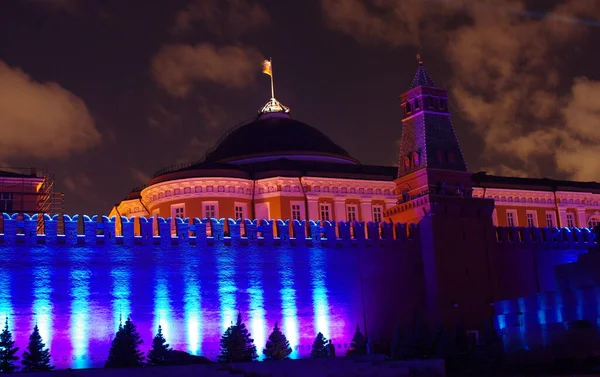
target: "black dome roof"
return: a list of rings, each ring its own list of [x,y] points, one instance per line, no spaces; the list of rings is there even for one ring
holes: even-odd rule
[[[287,113],[268,113],[260,115],[257,119],[234,130],[230,133],[217,145],[215,149],[207,154],[205,158],[205,162],[240,162],[244,160],[263,157],[283,157],[295,155],[314,156],[320,156],[344,160],[351,163],[359,163],[344,150],[322,132],[304,123],[291,119]]]

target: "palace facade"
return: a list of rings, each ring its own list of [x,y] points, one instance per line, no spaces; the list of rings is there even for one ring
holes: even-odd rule
[[[403,131],[398,167],[364,165],[317,129],[292,118],[289,109],[273,98],[259,112],[255,120],[239,127],[223,137],[217,145],[198,162],[161,170],[144,187],[132,191],[112,209],[110,216],[181,218],[232,218],[349,221],[389,221],[418,222],[422,213],[410,203],[429,192],[493,199],[492,224],[500,226],[553,227],[593,227],[600,224],[600,184],[595,182],[576,182],[547,179],[492,176],[485,173],[469,173],[450,119],[447,90],[435,86],[424,65],[420,62],[410,90],[401,95]]]

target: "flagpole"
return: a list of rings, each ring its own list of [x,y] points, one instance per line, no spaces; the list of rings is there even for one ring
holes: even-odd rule
[[[272,59],[271,57],[269,61],[271,64],[271,76],[270,74],[271,81],[271,87],[272,99],[274,99],[274,87],[273,74],[272,63]]]

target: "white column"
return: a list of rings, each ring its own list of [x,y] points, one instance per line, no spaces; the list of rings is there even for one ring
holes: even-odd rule
[[[558,211],[558,227],[562,228],[567,226],[567,216],[566,218],[567,213],[566,208],[560,208],[559,206]]]
[[[361,221],[367,222],[369,221],[373,221],[372,206],[371,200],[370,199],[366,200],[361,199],[360,203],[361,213]]]
[[[346,221],[346,216],[345,199],[343,198],[335,198],[334,201],[334,209],[333,220],[338,221]]]
[[[576,211],[578,219],[578,224],[577,224],[579,228],[586,227],[587,227],[586,218],[585,208],[576,208]]]
[[[310,217],[306,220],[312,220],[316,221],[320,218],[319,214],[318,199],[316,198],[309,198],[307,199],[308,205],[308,217]]]

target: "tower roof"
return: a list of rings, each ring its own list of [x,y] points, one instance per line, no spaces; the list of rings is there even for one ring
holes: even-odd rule
[[[424,63],[421,59],[419,55],[416,56],[419,62],[418,67],[413,80],[411,88],[412,89],[419,86],[425,86],[436,87],[433,81],[429,75],[424,65]]]

